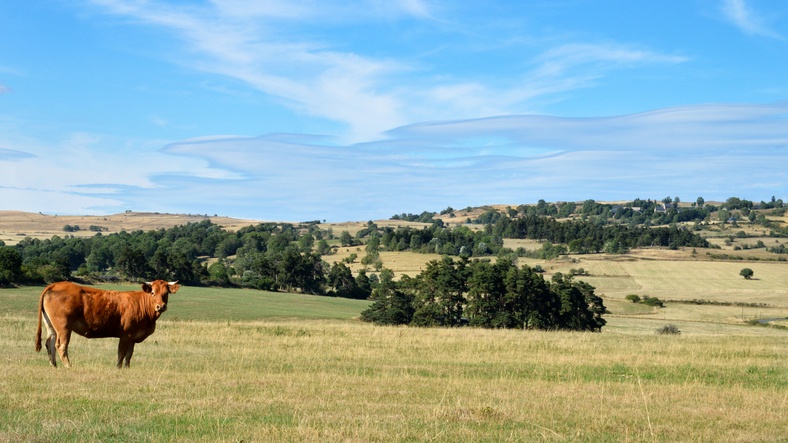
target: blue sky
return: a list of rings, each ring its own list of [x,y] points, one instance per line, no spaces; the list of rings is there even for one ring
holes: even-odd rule
[[[725,199],[734,196],[758,201],[788,197],[788,2],[781,0],[552,0],[461,2],[417,0],[322,1],[182,0],[5,1],[0,16],[0,209],[66,214],[111,214],[129,210],[223,215],[264,220],[363,220],[387,218],[396,213],[484,205],[559,201],[679,197],[684,201]]]

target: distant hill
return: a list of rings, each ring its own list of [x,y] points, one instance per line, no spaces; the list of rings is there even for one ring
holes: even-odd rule
[[[98,231],[107,234],[125,231],[168,229],[175,226],[198,222],[208,219],[213,223],[229,230],[236,230],[246,226],[260,224],[260,220],[246,220],[217,216],[136,212],[129,212],[104,216],[76,216],[50,215],[17,211],[0,211],[0,239],[7,245],[14,245],[26,237],[48,239],[55,235],[72,235],[78,237],[93,237]],[[66,230],[67,226],[71,228]]]

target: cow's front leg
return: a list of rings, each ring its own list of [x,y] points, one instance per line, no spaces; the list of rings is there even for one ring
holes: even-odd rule
[[[119,369],[123,367],[124,362],[125,360],[125,367],[129,368],[131,358],[133,353],[135,344],[134,341],[129,338],[125,338],[121,337],[119,342],[118,351],[118,358],[116,367]]]

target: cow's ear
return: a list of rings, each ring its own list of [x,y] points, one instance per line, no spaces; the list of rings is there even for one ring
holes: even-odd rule
[[[167,286],[169,286],[169,293],[172,294],[177,292],[181,286],[179,284],[175,283],[171,283]]]
[[[142,290],[147,293],[151,293],[153,292],[151,284],[147,282],[146,282],[142,284]]]

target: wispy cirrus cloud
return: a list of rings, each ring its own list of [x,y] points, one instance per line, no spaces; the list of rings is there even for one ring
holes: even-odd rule
[[[613,70],[656,64],[672,64],[686,61],[685,57],[662,54],[633,46],[615,43],[562,43],[549,47],[527,48],[526,59],[502,79],[492,73],[457,75],[428,60],[414,61],[414,55],[351,51],[338,35],[351,40],[352,35],[319,32],[320,27],[367,26],[367,22],[405,20],[421,22],[427,27],[440,22],[426,2],[411,0],[392,2],[371,1],[350,5],[343,2],[271,2],[250,4],[233,0],[215,0],[206,6],[182,6],[151,1],[119,0],[93,0],[104,12],[171,33],[185,44],[189,55],[178,61],[193,68],[239,80],[257,90],[276,98],[296,113],[339,123],[347,128],[341,136],[355,142],[375,139],[386,130],[417,121],[476,117],[527,112],[533,99],[591,86],[594,80]],[[418,51],[443,45],[440,31],[425,39]],[[476,65],[473,52],[467,52],[468,66]],[[304,24],[318,25],[305,31]],[[383,33],[374,38],[391,38]],[[497,69],[511,70],[507,65]]]
[[[350,52],[338,51],[328,42],[299,35],[292,28],[300,28],[304,22],[346,20],[348,16],[362,19],[377,16],[412,14],[423,17],[427,10],[417,1],[392,2],[388,6],[383,2],[370,2],[372,7],[353,6],[353,14],[342,14],[350,5],[318,2],[299,4],[288,2],[275,2],[255,5],[229,0],[218,0],[204,7],[179,7],[164,3],[115,0],[94,0],[110,13],[171,32],[185,43],[192,56],[177,61],[200,70],[219,74],[242,81],[260,91],[280,99],[282,103],[300,113],[347,124],[352,138],[359,139],[371,136],[391,127],[404,123],[400,110],[403,105],[381,82],[397,71],[411,68],[392,59],[366,57]]]
[[[767,21],[754,10],[746,0],[723,0],[721,10],[727,20],[743,32],[748,35],[772,38],[781,40],[785,40],[785,37],[770,27]]]

